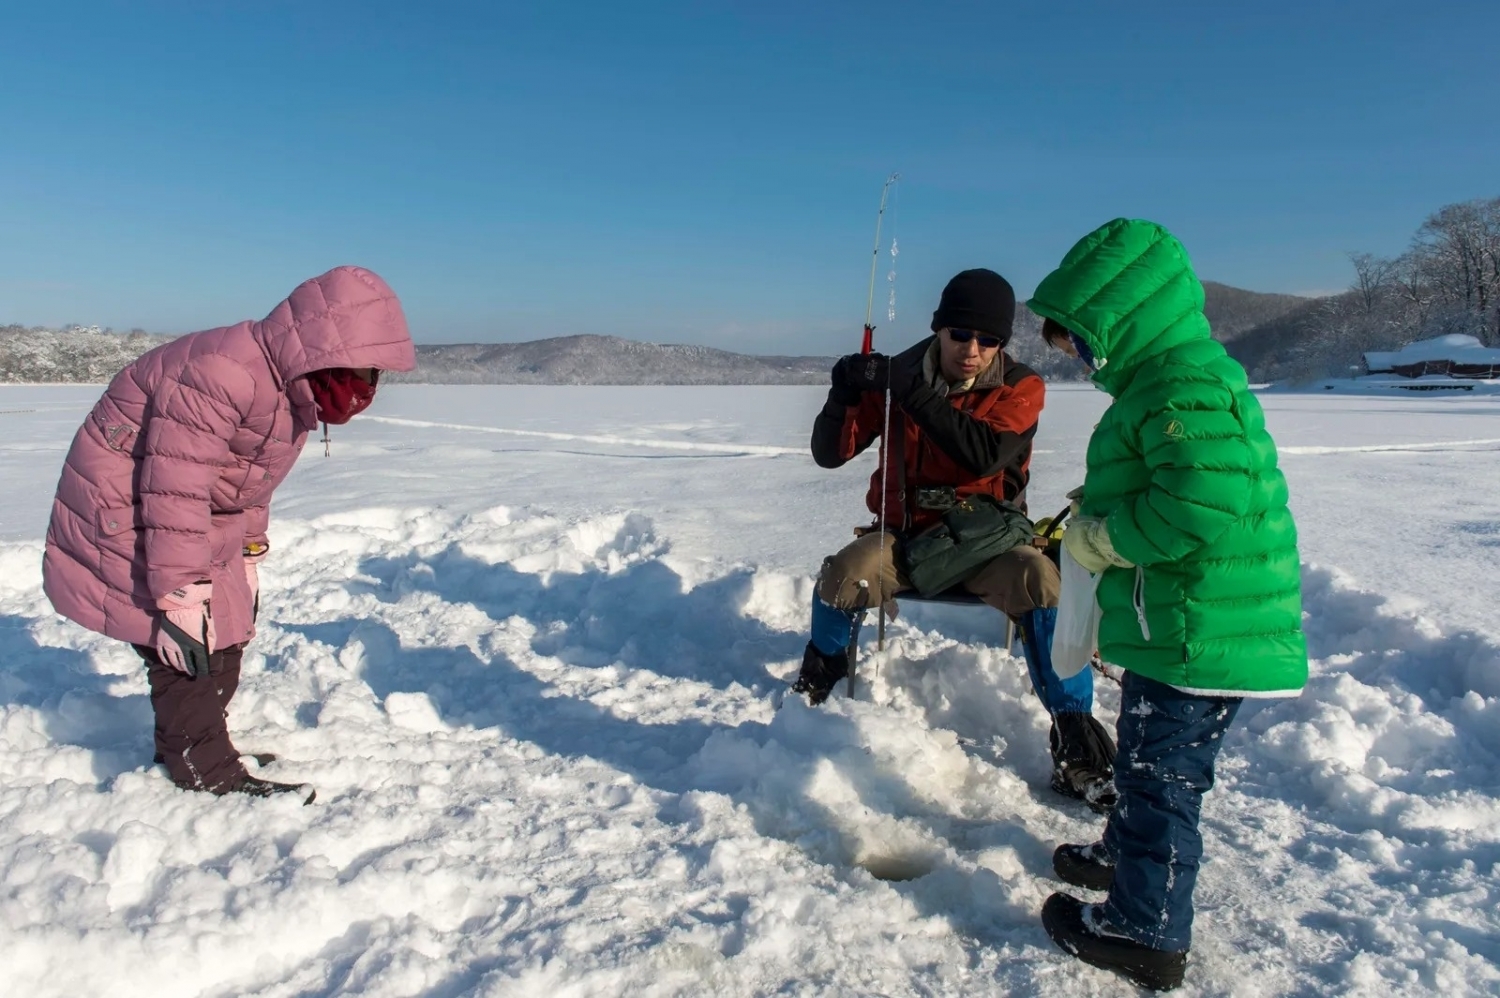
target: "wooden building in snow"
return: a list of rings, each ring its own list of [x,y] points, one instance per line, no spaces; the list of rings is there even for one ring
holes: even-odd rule
[[[1369,375],[1393,375],[1411,378],[1436,375],[1462,379],[1500,379],[1500,349],[1484,347],[1476,337],[1462,334],[1452,334],[1416,342],[1392,352],[1372,351],[1362,355]]]

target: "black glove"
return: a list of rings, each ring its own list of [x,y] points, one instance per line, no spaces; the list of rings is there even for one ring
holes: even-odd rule
[[[829,394],[829,399],[839,405],[852,406],[860,404],[863,391],[851,383],[849,361],[862,359],[860,354],[839,358],[831,370],[831,388]]]
[[[863,392],[876,392],[883,395],[888,386],[897,400],[905,400],[920,382],[922,358],[903,355],[894,358],[878,353],[847,355],[835,364],[832,375],[834,387],[829,396],[844,405],[857,405]]]
[[[879,353],[849,355],[840,362],[846,365],[847,379],[849,384],[860,391],[874,391],[883,394],[887,388],[891,365],[890,357]]]

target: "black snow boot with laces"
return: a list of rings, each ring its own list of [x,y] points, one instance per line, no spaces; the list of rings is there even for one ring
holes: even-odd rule
[[[818,705],[825,701],[838,682],[844,680],[851,672],[850,651],[846,649],[833,655],[823,654],[810,640],[804,651],[804,657],[798,677],[791,689],[794,693],[806,693],[809,705]]]
[[[1113,765],[1116,752],[1115,743],[1103,725],[1091,713],[1073,712],[1060,712],[1053,715],[1049,741],[1053,763],[1052,789],[1059,793],[1082,801],[1098,813],[1107,814],[1112,811],[1118,799],[1113,780]]]

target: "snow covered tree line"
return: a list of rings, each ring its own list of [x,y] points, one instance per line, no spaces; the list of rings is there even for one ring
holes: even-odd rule
[[[1411,342],[1451,333],[1471,334],[1488,346],[1500,346],[1500,199],[1496,197],[1447,205],[1430,216],[1418,229],[1408,250],[1394,259],[1361,252],[1350,255],[1356,276],[1348,294],[1325,300],[1313,325],[1314,332],[1340,348],[1341,360],[1352,367],[1365,350],[1394,350]],[[1309,373],[1344,374],[1346,370]]]
[[[153,335],[138,329],[122,334],[96,326],[72,326],[61,329],[12,325],[0,326],[0,383],[47,383],[106,382],[128,363],[146,351],[174,337]]]

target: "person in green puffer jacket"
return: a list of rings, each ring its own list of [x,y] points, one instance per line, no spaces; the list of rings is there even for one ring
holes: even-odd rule
[[[1098,579],[1100,657],[1125,670],[1115,772],[1119,802],[1099,843],[1059,847],[1053,869],[1070,884],[1109,891],[1106,902],[1092,906],[1064,893],[1051,895],[1041,913],[1048,933],[1069,953],[1159,990],[1181,983],[1191,941],[1192,895],[1202,850],[1198,826],[1202,795],[1211,788],[1217,750],[1244,697],[1295,697],[1307,680],[1307,651],[1301,624],[1300,563],[1285,479],[1277,466],[1276,449],[1242,367],[1210,335],[1203,290],[1180,243],[1160,225],[1118,218],[1080,240],[1028,301],[1049,343],[1089,364],[1095,384],[1114,398],[1087,445],[1086,476],[1075,519],[1063,537],[1067,552]]]

